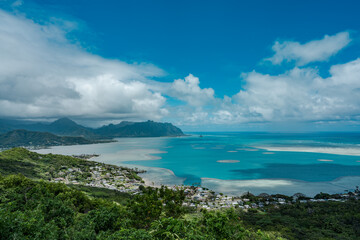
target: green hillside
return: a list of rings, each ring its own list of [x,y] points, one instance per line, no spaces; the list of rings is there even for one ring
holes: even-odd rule
[[[22,146],[46,146],[67,145],[88,144],[97,143],[97,141],[91,140],[86,139],[82,137],[65,137],[57,136],[53,134],[45,132],[36,132],[24,130],[14,130],[0,135],[0,147],[5,148],[17,147]]]
[[[174,136],[184,136],[183,132],[178,128],[174,126],[170,123],[161,123],[150,121],[144,122],[121,122],[120,124],[114,125],[103,126],[103,127],[96,130],[95,131],[98,135],[110,137],[151,137]]]
[[[75,158],[69,156],[49,154],[44,155],[29,151],[23,148],[15,148],[1,152],[0,153],[0,174],[5,175],[18,174],[22,174],[27,177],[34,179],[41,179],[50,180],[51,174],[59,170],[62,166],[71,167],[88,166],[92,166],[92,162]]]

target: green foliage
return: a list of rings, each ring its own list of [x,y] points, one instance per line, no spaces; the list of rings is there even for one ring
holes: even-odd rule
[[[92,175],[88,172],[90,167],[94,167],[98,163],[68,156],[53,154],[39,154],[23,148],[13,148],[11,149],[0,152],[0,174],[4,175],[17,174],[22,174],[27,177],[34,179],[40,179],[49,180],[54,177],[57,177],[57,173],[61,170],[65,171],[69,168],[81,168],[84,172],[76,177],[80,180],[83,180]],[[103,164],[102,167],[109,171],[112,169],[126,170],[128,173],[128,177],[132,179],[141,180],[136,171],[126,168]]]
[[[111,137],[149,137],[172,136],[184,136],[183,132],[178,128],[174,126],[170,123],[161,123],[150,121],[144,122],[123,122],[119,124],[115,125],[111,124],[100,128],[95,130],[96,133],[102,136]]]
[[[116,202],[125,205],[131,197],[132,196],[128,193],[121,192],[104,188],[100,188],[87,186],[77,185],[71,185],[71,188],[78,190],[84,193],[88,196],[99,199],[103,199],[112,202]]]
[[[15,148],[1,152],[0,153],[0,173],[3,175],[17,174],[20,173],[27,177],[37,179],[49,179],[50,176],[45,173],[51,174],[58,170],[63,166],[72,167],[76,167],[86,165],[90,165],[91,162],[75,158],[68,156],[49,154],[43,155],[33,152],[27,150],[23,148]]]
[[[315,196],[314,198],[317,199],[330,199],[331,197],[331,195],[329,194],[320,192],[320,193]]]
[[[257,212],[241,212],[240,216],[244,223],[248,227],[270,231],[275,231],[280,232],[288,239],[360,239],[360,202],[355,200],[352,200],[344,202],[323,202],[302,204],[298,203],[291,205],[284,205],[277,209],[275,208],[271,209],[265,214]]]
[[[182,219],[182,209],[181,205],[184,197],[182,191],[172,191],[164,187],[159,189],[145,188],[142,195],[135,196],[125,205],[97,198],[90,198],[85,194],[75,189],[70,188],[63,184],[40,181],[36,182],[21,175],[12,175],[4,177],[0,176],[0,239],[65,239],[88,240],[105,239],[109,240],[122,239],[146,240],[155,239],[279,239],[275,234],[245,229],[236,212],[231,211],[212,213],[207,212],[189,220]]]
[[[46,146],[65,145],[88,144],[97,143],[97,141],[89,140],[82,137],[69,137],[57,136],[53,134],[45,132],[36,132],[24,130],[14,130],[0,135],[0,145],[2,148],[6,148],[24,146]]]

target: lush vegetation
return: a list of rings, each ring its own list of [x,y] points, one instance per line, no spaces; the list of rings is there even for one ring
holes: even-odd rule
[[[278,233],[267,233],[260,231],[255,231],[245,227],[239,219],[239,214],[233,210],[221,212],[205,212],[199,215],[185,218],[183,214],[188,211],[181,206],[184,196],[182,191],[172,191],[166,188],[156,189],[148,188],[144,189],[144,194],[134,196],[124,205],[101,199],[91,198],[82,192],[68,187],[63,184],[42,181],[37,182],[20,175],[11,175],[6,177],[0,177],[0,239],[116,239],[249,239],[280,239]]]
[[[99,163],[73,157],[55,154],[40,154],[21,148],[13,148],[0,153],[0,174],[4,175],[17,174],[22,174],[27,177],[34,179],[40,179],[49,180],[54,177],[57,177],[58,172],[63,169],[74,168],[82,169],[84,176],[78,176],[80,177],[87,178],[91,167],[97,166]],[[106,168],[112,169],[116,168],[128,171],[128,178],[139,179],[135,171],[127,168],[101,164]]]
[[[184,136],[183,132],[178,128],[174,126],[170,123],[161,123],[150,121],[145,122],[128,122],[122,123],[115,125],[111,124],[107,126],[104,126],[100,128],[95,130],[95,134],[96,133],[102,136],[113,137],[150,137],[173,136]]]
[[[67,185],[71,188],[82,192],[88,196],[92,198],[95,198],[109,201],[114,202],[121,204],[126,204],[130,199],[131,198],[131,194],[114,190],[103,188],[94,187],[81,185]]]
[[[36,132],[24,130],[14,130],[0,135],[0,148],[7,148],[23,146],[46,146],[63,145],[67,145],[88,144],[97,143],[98,141],[89,140],[82,137],[67,137],[57,136],[53,134],[45,132]]]
[[[284,205],[277,209],[277,208],[270,209],[265,213],[254,211],[242,212],[240,216],[246,226],[253,227],[268,231],[280,231],[286,238],[291,239],[339,239],[343,240],[348,239],[360,239],[360,204],[358,200],[349,200],[345,202],[335,202],[299,203],[291,205]]]
[[[100,196],[92,197],[80,190],[58,183],[52,183],[44,181],[33,181],[21,175],[10,175],[6,177],[0,176],[0,239],[360,239],[360,205],[358,201],[316,203],[285,205],[278,208],[269,208],[267,212],[261,212],[253,209],[246,212],[241,210],[231,209],[220,211],[206,211],[196,212],[192,209],[183,207],[184,194],[182,190],[174,191],[163,187],[159,189],[153,188],[143,188],[143,194],[123,196],[126,201],[115,201],[116,197],[104,199]]]

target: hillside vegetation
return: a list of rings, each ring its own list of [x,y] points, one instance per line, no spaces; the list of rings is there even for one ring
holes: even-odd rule
[[[130,194],[101,188],[50,182],[52,174],[63,168],[79,168],[86,174],[85,169],[90,169],[97,163],[67,156],[48,154],[44,155],[35,153],[21,148],[15,148],[0,153],[0,239],[122,239],[214,239],[259,239],[263,240],[278,239],[339,239],[343,240],[360,239],[360,202],[355,197],[343,202],[309,202],[304,204],[297,201],[289,205],[272,205],[264,210],[258,209],[250,209],[246,211],[236,208],[208,211],[204,209],[200,211],[183,205],[186,196],[183,189],[155,188],[140,186],[138,194]],[[132,176],[137,172],[126,168],[127,175]],[[114,169],[114,166],[102,164],[102,169]],[[255,199],[259,197],[248,194],[248,198]]]
[[[17,147],[22,146],[49,146],[64,145],[68,145],[89,144],[97,143],[100,141],[89,140],[82,137],[73,137],[57,136],[53,134],[45,132],[36,132],[24,130],[14,130],[4,134],[0,134],[0,147],[5,148]]]
[[[148,239],[259,239],[280,239],[276,233],[266,233],[245,228],[234,211],[216,212],[208,212],[189,219],[181,217],[184,210],[181,206],[182,193],[171,191],[166,188],[156,189],[145,189],[144,194],[135,196],[123,206],[110,201],[90,198],[83,193],[59,183],[37,182],[19,175],[11,175],[0,179],[0,227],[1,239],[88,239],[131,239],[135,240]],[[168,203],[165,207],[163,203]]]

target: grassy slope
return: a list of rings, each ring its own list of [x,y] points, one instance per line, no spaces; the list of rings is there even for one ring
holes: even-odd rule
[[[21,174],[31,179],[38,180],[42,179],[46,180],[50,180],[52,171],[58,171],[61,167],[66,166],[67,168],[74,167],[90,167],[94,165],[94,162],[75,158],[69,156],[49,154],[40,154],[21,148],[15,148],[0,152],[0,174],[5,176],[15,174]],[[82,191],[88,195],[93,197],[106,199],[122,203],[126,201],[130,196],[129,194],[102,188],[73,185],[68,185],[71,187]],[[133,174],[137,176],[136,173],[131,173]]]
[[[92,165],[89,161],[82,160],[68,156],[48,154],[44,155],[29,151],[23,148],[15,148],[1,152],[0,153],[0,173],[3,175],[17,174],[21,174],[32,179],[44,179],[49,180],[50,176],[50,172],[58,169],[62,166],[74,167],[82,165]]]

